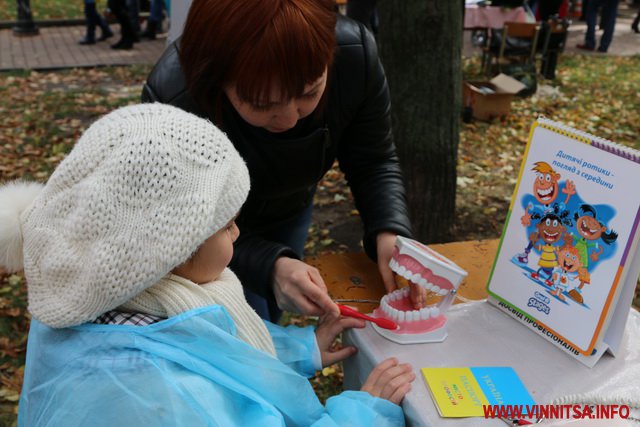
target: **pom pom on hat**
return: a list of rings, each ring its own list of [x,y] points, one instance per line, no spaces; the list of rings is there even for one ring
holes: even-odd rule
[[[0,266],[4,268],[9,272],[16,272],[23,269],[23,244],[22,229],[20,221],[21,214],[26,210],[43,188],[43,184],[18,181],[12,181],[0,187]]]
[[[101,314],[117,307],[152,285],[185,260],[210,236],[222,228],[237,214],[249,191],[249,174],[243,160],[223,133],[208,121],[171,106],[160,104],[143,104],[119,109],[96,121],[82,136],[74,148],[54,172],[45,187],[22,217],[24,244],[24,268],[28,286],[29,310],[36,319],[52,327],[67,327],[93,320]]]

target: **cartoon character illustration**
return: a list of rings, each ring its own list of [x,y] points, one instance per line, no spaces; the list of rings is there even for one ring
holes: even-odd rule
[[[550,287],[553,283],[551,279],[553,270],[558,264],[555,244],[561,239],[567,230],[567,227],[573,225],[570,215],[568,211],[561,211],[556,203],[552,213],[548,213],[544,215],[536,226],[537,230],[530,234],[530,241],[534,246],[540,239],[543,243],[537,244],[537,250],[540,251],[540,258],[538,262],[539,267],[537,271],[531,273],[531,277],[536,280],[541,280]],[[538,215],[536,212],[531,218],[536,219]]]
[[[563,293],[566,293],[568,289],[574,289],[584,285],[583,280],[588,280],[588,272],[582,265],[580,255],[578,249],[571,245],[566,244],[557,250],[557,259],[558,265],[553,269],[552,278],[553,288],[551,293],[560,299],[565,300]]]
[[[536,215],[540,217],[548,213],[553,211],[553,205],[560,193],[559,182],[561,175],[554,170],[548,163],[540,161],[535,163],[532,169],[536,174],[536,178],[533,184],[533,195],[539,204],[529,203],[525,210],[524,214],[521,218],[521,222],[523,226],[528,227],[531,223],[531,219]],[[564,187],[561,191],[566,197],[563,203],[557,204],[560,211],[564,209],[569,200],[576,192],[573,181],[567,180]],[[522,253],[517,254],[516,258],[520,264],[528,264],[528,256],[535,243],[530,241]]]
[[[605,244],[610,245],[617,240],[618,235],[614,230],[607,231],[607,227],[603,223],[598,220],[596,208],[588,204],[581,204],[580,209],[582,216],[575,212],[576,228],[579,236],[574,235],[573,233],[565,235],[564,239],[565,243],[571,243],[575,245],[580,257],[581,263],[585,269],[588,269],[591,261],[596,262],[605,249],[598,244],[597,240],[601,239]],[[581,294],[584,284],[590,281],[586,281],[569,292],[569,296],[579,303],[583,303],[583,298]],[[589,254],[589,248],[594,248],[596,249]]]

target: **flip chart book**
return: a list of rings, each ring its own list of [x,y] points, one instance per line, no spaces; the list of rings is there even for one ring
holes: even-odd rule
[[[640,269],[640,254],[638,250],[640,207],[640,152],[540,117],[532,126],[520,173],[488,284],[489,301],[533,331],[591,368],[607,349],[615,355],[621,339]]]
[[[502,406],[509,405],[525,407],[532,407],[535,403],[522,383],[515,371],[509,367],[451,367],[441,368],[422,368],[422,373],[441,417],[485,417],[486,406]]]

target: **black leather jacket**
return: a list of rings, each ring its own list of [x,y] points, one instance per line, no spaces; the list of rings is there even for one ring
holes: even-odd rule
[[[289,247],[260,237],[279,224],[295,216],[310,203],[317,183],[337,158],[350,186],[364,224],[364,247],[369,256],[376,260],[375,236],[382,231],[390,231],[405,236],[411,235],[402,176],[391,133],[390,103],[387,82],[372,35],[356,22],[339,15],[336,27],[338,47],[327,87],[327,103],[323,114],[314,114],[298,122],[295,128],[282,134],[273,134],[245,123],[228,103],[223,113],[224,130],[248,165],[251,178],[251,191],[237,221],[241,234],[235,245],[234,256],[230,266],[245,286],[263,296],[272,298],[271,281],[272,269],[276,259],[281,256],[297,257]],[[168,103],[201,116],[207,117],[195,104],[187,90],[178,56],[179,40],[169,46],[148,77],[142,93],[142,101]]]

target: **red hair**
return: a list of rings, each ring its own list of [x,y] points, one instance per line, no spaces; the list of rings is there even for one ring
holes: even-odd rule
[[[221,121],[220,112],[224,87],[234,84],[240,100],[257,105],[268,102],[273,84],[280,86],[281,101],[301,96],[305,86],[317,80],[331,64],[336,46],[335,35],[336,18],[333,0],[194,0],[189,12],[180,44],[180,60],[189,90],[197,104],[219,125]]]

